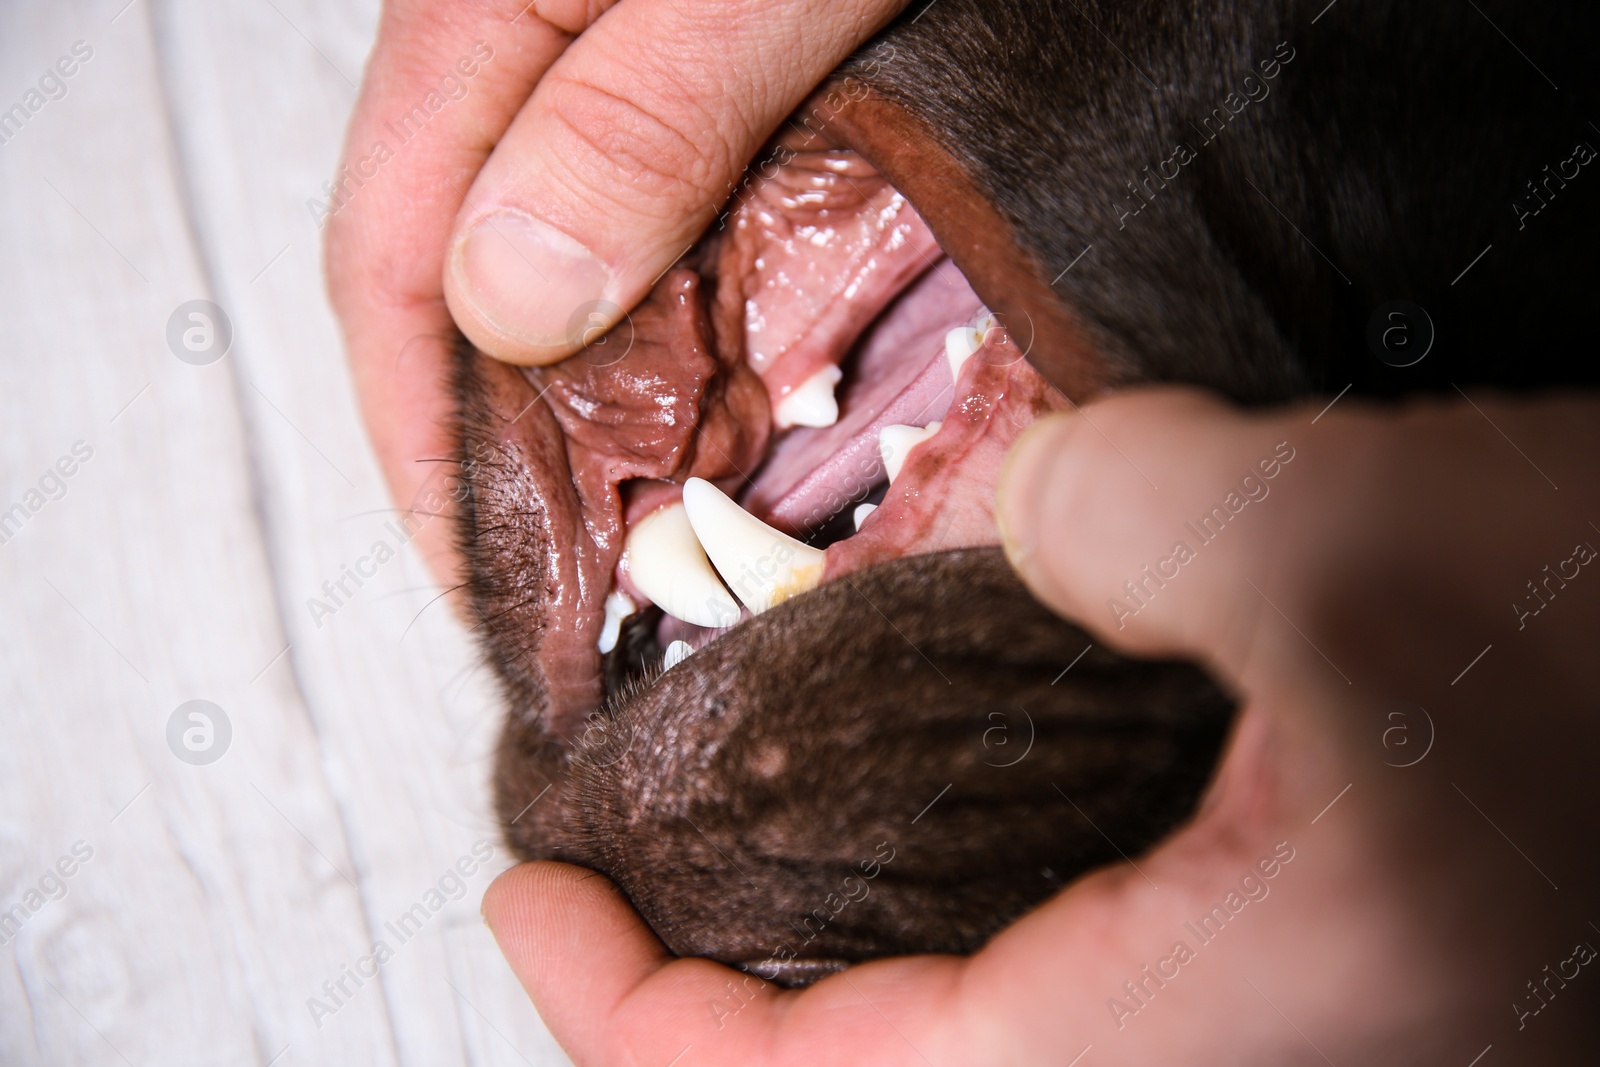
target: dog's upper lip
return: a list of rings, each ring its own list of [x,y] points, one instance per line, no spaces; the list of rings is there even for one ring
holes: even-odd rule
[[[1011,331],[1013,339],[1043,376],[1075,403],[1084,403],[1113,383],[1115,375],[1083,323],[1051,289],[1056,277],[1039,264],[995,205],[995,199],[921,116],[883,92],[849,92],[845,76],[834,76],[800,108],[809,115],[821,109],[829,116],[822,134],[829,142],[858,152],[920,211],[936,238],[981,299]],[[828,108],[828,99],[843,100],[842,107]]]

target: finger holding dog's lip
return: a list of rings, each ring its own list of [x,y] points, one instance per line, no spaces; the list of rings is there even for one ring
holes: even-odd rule
[[[1276,574],[1282,532],[1302,519],[1309,495],[1296,489],[1295,459],[1306,446],[1293,415],[1245,416],[1215,397],[1192,389],[1140,389],[1035,423],[1012,448],[997,487],[997,516],[1007,554],[1034,593],[1063,615],[1080,620],[1114,646],[1143,653],[1197,656],[1238,678],[1259,616],[1260,599],[1241,575],[1263,583]]]
[[[367,430],[395,501],[411,515],[429,515],[426,498],[439,481],[440,460],[451,455],[449,370],[458,336],[443,300],[442,269],[451,224],[469,185],[532,87],[568,43],[567,33],[537,17],[509,20],[474,4],[411,1],[386,6],[373,56],[346,138],[343,164],[333,183],[323,247],[330,298],[339,319]],[[414,540],[443,586],[458,583],[460,562],[444,520],[422,525]]]
[[[565,358],[585,343],[569,326],[574,309],[591,305],[601,313],[595,325],[606,329],[637,302],[710,223],[757,150],[822,77],[904,6],[904,0],[854,0],[843,6],[806,0],[722,3],[626,0],[589,28],[551,68],[505,133],[465,198],[453,236],[444,276],[445,296],[458,325],[481,350],[511,362],[540,366]]]
[[[648,19],[680,19],[669,61],[684,65],[695,54],[705,75],[738,84],[742,70],[761,70],[777,81],[766,116],[740,111],[736,94],[721,95],[695,113],[738,129],[737,147],[722,160],[728,180],[684,188],[667,212],[631,212],[629,228],[605,218],[606,238],[631,255],[641,247],[651,250],[624,271],[621,300],[599,300],[607,285],[581,287],[560,309],[556,347],[532,362],[546,362],[577,349],[599,328],[614,324],[689,241],[678,232],[698,231],[721,204],[744,161],[787,110],[845,54],[904,5],[894,0],[862,0],[860,21],[838,21],[830,50],[786,50],[782,62],[755,63],[760,37],[746,37],[744,49],[722,38],[727,11],[690,21],[671,0],[630,0],[607,32],[613,51],[584,45],[593,24],[613,6],[610,2],[515,4],[503,12],[456,0],[411,0],[386,6],[373,58],[346,139],[343,166],[331,185],[325,254],[330,296],[341,323],[367,429],[394,499],[417,515],[425,514],[441,461],[451,455],[454,402],[448,383],[459,326],[446,302],[446,274],[457,221],[478,217],[483,199],[473,181],[493,158],[516,170],[544,148],[505,135],[514,122],[529,131],[556,124],[572,142],[567,167],[595,176],[588,194],[609,183],[613,193],[629,185],[629,162],[604,158],[609,113],[541,117],[535,88],[570,47],[575,56],[563,67],[572,83],[599,82],[617,48],[662,48],[664,40],[631,38]],[[462,561],[444,522],[427,522],[414,539],[441,584],[452,588],[460,579]],[[776,39],[819,21],[811,3],[753,4],[749,22]],[[465,302],[460,323],[477,339],[504,354],[530,351],[520,342],[496,344],[497,331],[475,328],[471,302]],[[530,272],[528,261],[513,253],[501,289]],[[578,203],[574,188],[544,190],[548,202]],[[515,212],[501,228],[514,238],[519,232]],[[586,276],[567,270],[559,278],[568,287]],[[581,324],[569,330],[569,319],[586,305]]]

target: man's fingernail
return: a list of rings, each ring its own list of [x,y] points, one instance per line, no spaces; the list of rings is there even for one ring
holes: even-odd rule
[[[1004,550],[1013,567],[1026,579],[1033,577],[1037,568],[1032,565],[1039,538],[1044,499],[1050,491],[1050,472],[1074,421],[1070,415],[1044,417],[1028,427],[1012,447],[1002,466],[996,489],[996,520]]]
[[[609,267],[575,239],[522,212],[504,208],[476,220],[454,253],[459,292],[488,325],[514,342],[534,348],[568,352],[582,346],[585,335],[597,328],[603,333],[615,318],[610,300],[614,279]]]

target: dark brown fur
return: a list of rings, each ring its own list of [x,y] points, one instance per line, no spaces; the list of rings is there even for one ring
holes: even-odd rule
[[[1600,173],[1548,182],[1544,168],[1566,158],[1579,140],[1600,149],[1600,99],[1592,48],[1600,35],[1600,7],[1575,3],[1342,0],[1334,5],[1284,0],[1227,0],[1185,4],[1154,0],[937,0],[915,6],[902,21],[840,70],[915,117],[1007,223],[1038,277],[1087,329],[1112,382],[1173,381],[1201,384],[1244,402],[1271,402],[1316,391],[1385,395],[1476,384],[1535,387],[1600,382],[1600,364],[1558,355],[1591,348]],[[1405,369],[1374,358],[1365,336],[1372,312],[1394,299],[1423,306],[1440,333],[1433,357]],[[1282,46],[1295,54],[1267,87],[1270,94],[1220,125],[1208,117]],[[1197,155],[1173,181],[1151,183],[1153,198],[1129,196],[1181,142]],[[1071,375],[1043,345],[1038,364],[1054,380]],[[1530,181],[1549,206],[1524,219],[1513,205],[1531,203]],[[1008,297],[974,283],[992,307]],[[1494,248],[1459,283],[1456,278],[1491,244]]]

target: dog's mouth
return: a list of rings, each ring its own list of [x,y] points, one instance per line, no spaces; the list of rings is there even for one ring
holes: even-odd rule
[[[986,308],[912,203],[860,154],[825,137],[793,138],[749,173],[722,218],[623,323],[559,365],[519,371],[533,397],[518,415],[521,463],[529,467],[545,532],[534,657],[550,723],[559,731],[654,678],[751,616],[867,566],[911,555],[996,544],[993,490],[1005,452],[1030,421],[1067,401],[1028,364],[1025,350]]]

